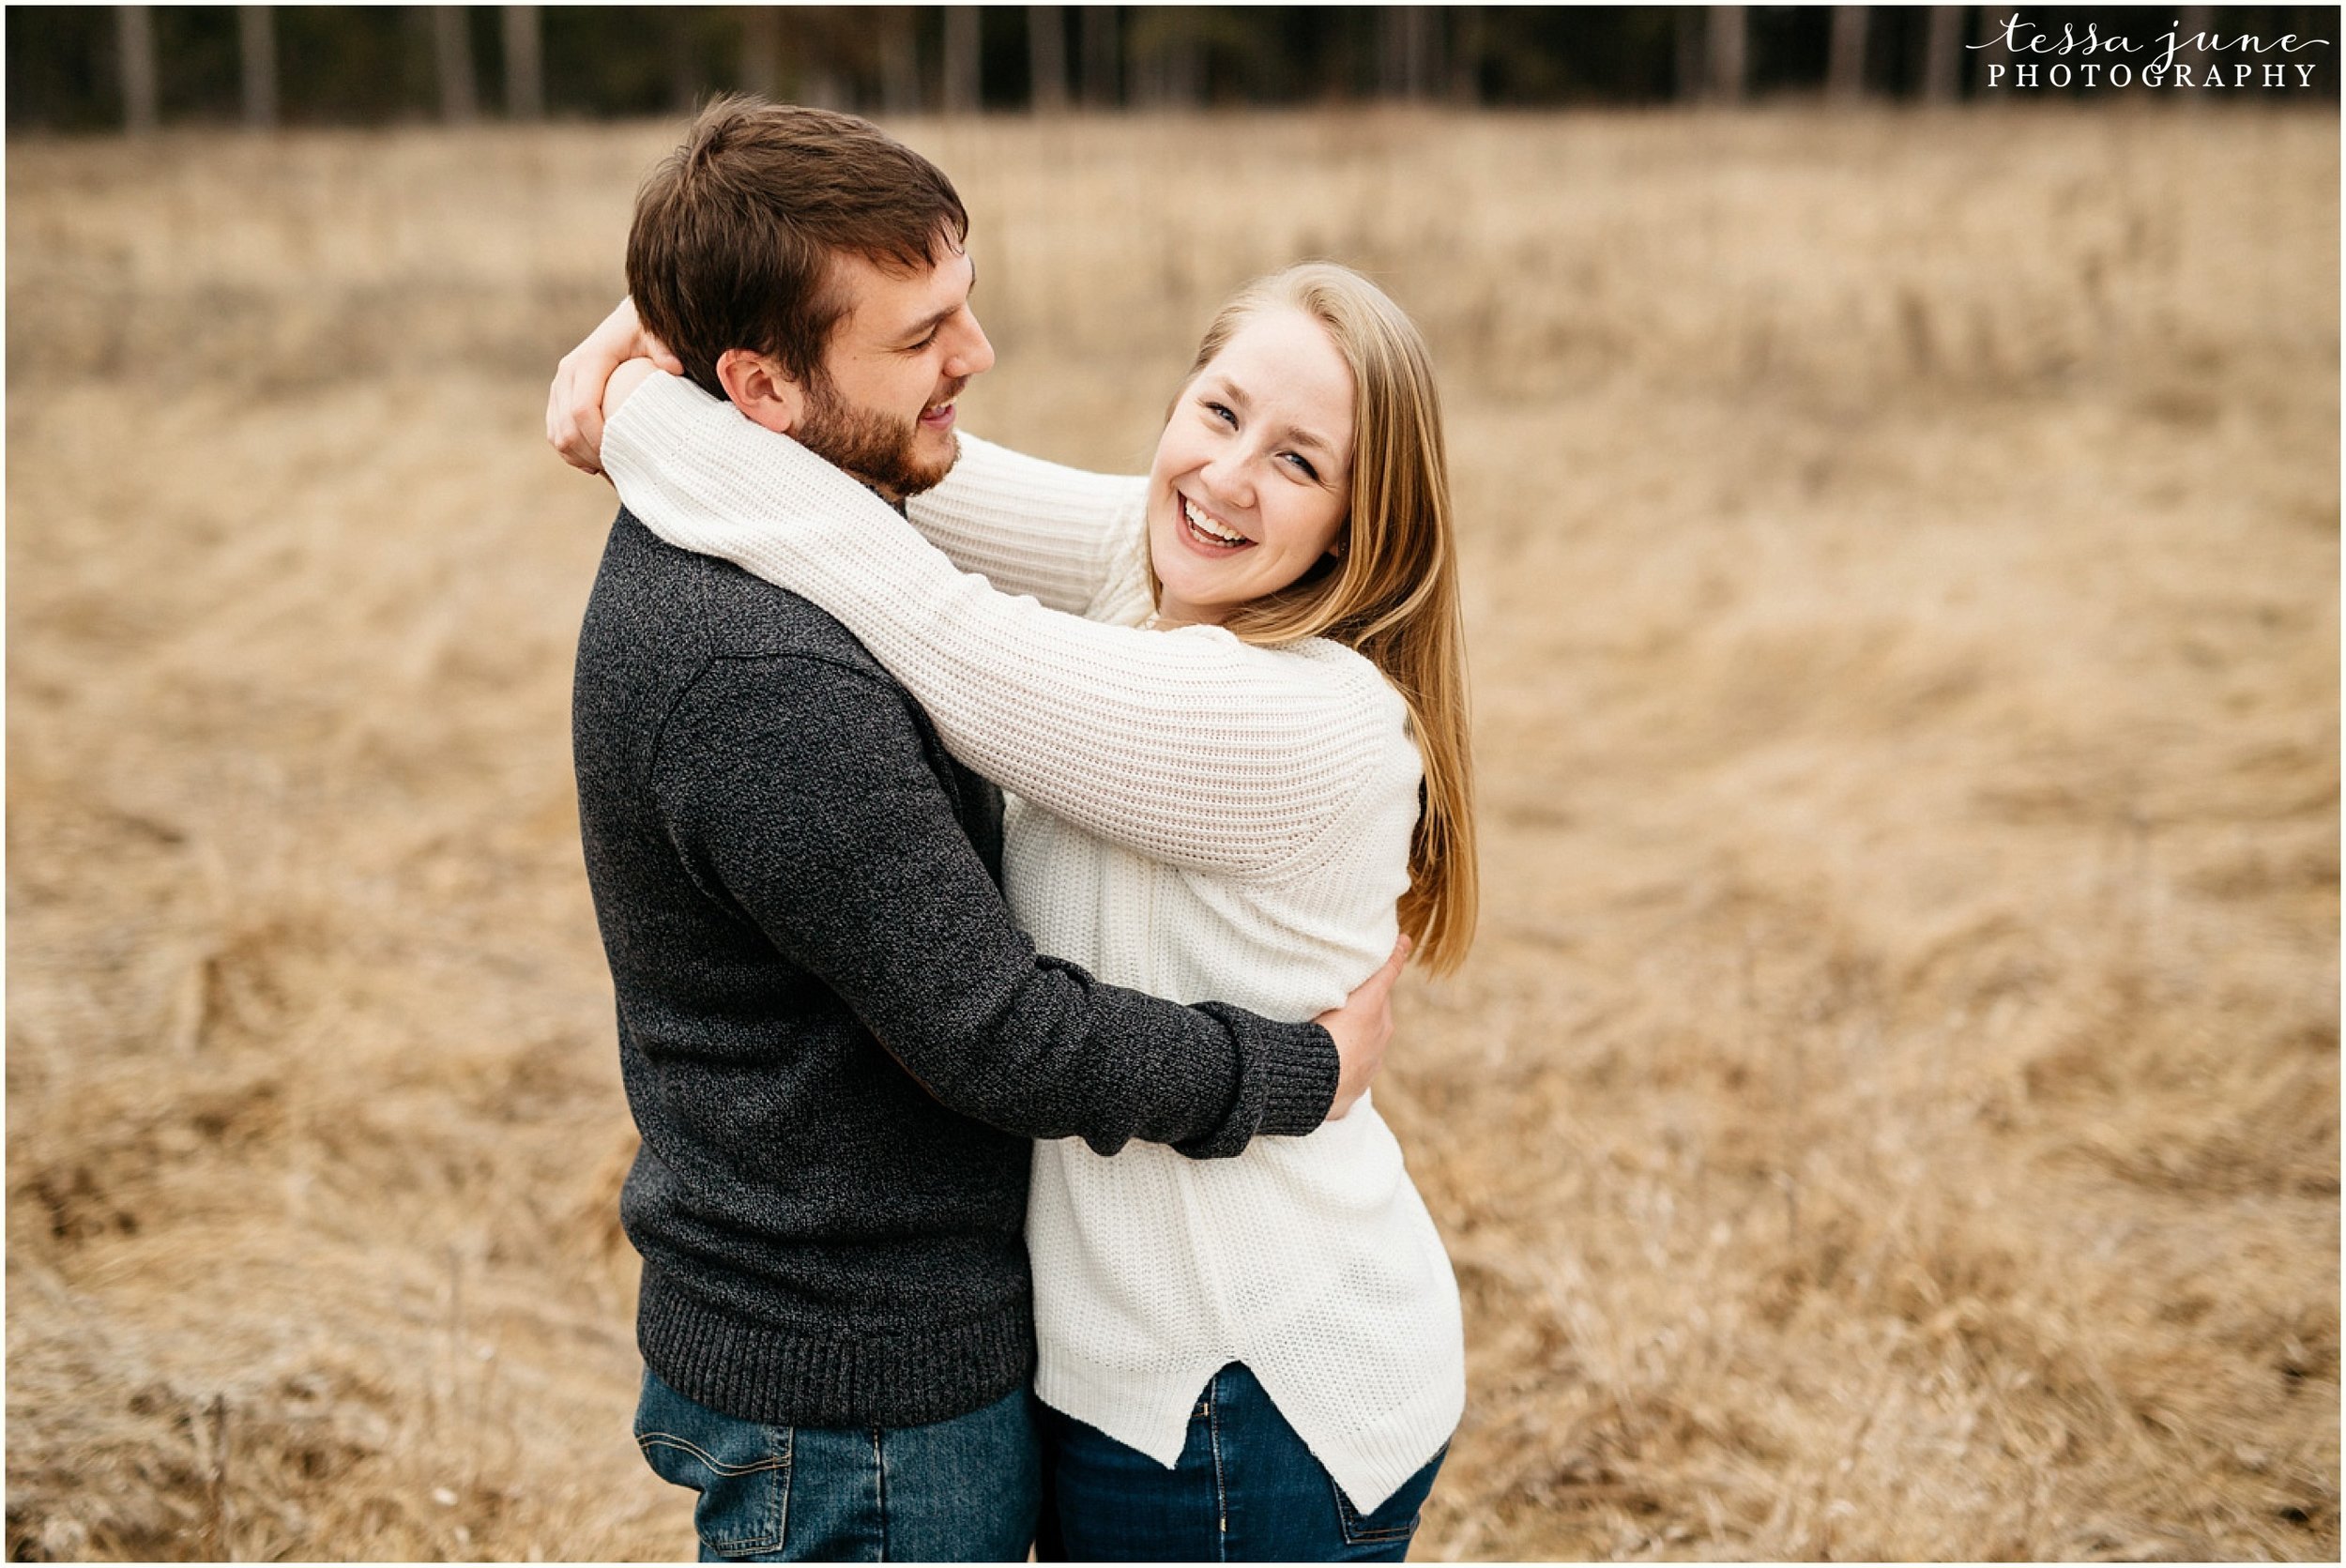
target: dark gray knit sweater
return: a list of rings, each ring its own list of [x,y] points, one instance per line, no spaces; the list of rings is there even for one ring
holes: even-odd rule
[[[667,547],[622,510],[587,606],[574,678],[573,743],[586,860],[615,985],[624,1083],[643,1142],[621,1197],[624,1227],[645,1260],[637,1338],[651,1370],[691,1398],[743,1420],[828,1426],[922,1424],[983,1408],[1030,1376],[1035,1351],[1023,1227],[1030,1138],[1080,1135],[1104,1153],[1140,1137],[1201,1157],[1234,1154],[1257,1134],[1302,1134],[1320,1123],[1334,1092],[1339,1064],[1326,1031],[1211,1004],[1189,1009],[1096,982],[1077,967],[1036,954],[999,898],[999,795],[949,756],[918,708],[845,630],[810,603],[719,561]]]

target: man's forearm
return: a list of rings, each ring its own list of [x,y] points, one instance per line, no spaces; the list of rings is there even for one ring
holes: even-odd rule
[[[968,1116],[1035,1137],[1081,1136],[1101,1153],[1113,1153],[1129,1137],[1167,1144],[1195,1159],[1234,1156],[1257,1135],[1302,1135],[1326,1119],[1340,1074],[1337,1053],[1326,1031],[1314,1023],[1283,1024],[1223,1003],[1184,1006],[1136,991],[1102,983],[1075,966],[1038,955],[1025,976],[1011,976],[1019,997],[998,1016],[991,1040],[881,1040],[942,1100]],[[1117,1068],[1105,1083],[1065,1068],[1074,1060]],[[904,1055],[908,1045],[937,1076],[927,1075]]]
[[[1134,1138],[1165,1143],[1201,1157],[1235,1153],[1254,1135],[1307,1133],[1326,1116],[1340,1073],[1334,1045],[1316,1024],[1279,1023],[1215,1003],[1194,1009],[1099,982],[1074,964],[1037,955],[1012,918],[945,796],[901,691],[876,677],[817,660],[732,660],[711,668],[678,703],[663,740],[663,792],[682,843],[785,954],[827,983],[899,1061],[943,1103],[986,1122],[1033,1137],[1079,1136],[1106,1152]]]

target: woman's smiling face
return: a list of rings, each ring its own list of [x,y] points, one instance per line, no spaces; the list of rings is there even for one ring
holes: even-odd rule
[[[1161,438],[1150,471],[1148,519],[1151,561],[1160,581],[1159,625],[1220,624],[1236,607],[1291,585],[1334,546],[1348,508],[1355,389],[1350,371],[1322,325],[1300,311],[1275,306],[1247,318],[1182,391]]]

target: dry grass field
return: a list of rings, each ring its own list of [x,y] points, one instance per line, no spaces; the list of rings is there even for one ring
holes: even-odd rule
[[[1485,936],[1460,977],[1408,982],[1380,1099],[1451,1247],[1466,1296],[1471,1399],[1418,1558],[2336,1558],[2338,1526],[2338,128],[2334,113],[2145,112],[2104,101],[2070,112],[1517,117],[1388,114],[900,126],[962,182],[1000,363],[964,405],[971,428],[1072,462],[1135,467],[1211,306],[1249,274],[1311,253],[1368,268],[1425,325],[1445,380],[1469,586],[1485,830]],[[540,444],[551,361],[612,303],[633,183],[677,131],[676,126],[11,144],[8,164],[8,1546],[11,1558],[674,1558],[690,1553],[689,1512],[632,1451],[633,1265],[614,1212],[632,1138],[575,829],[566,714],[572,644],[611,502]]]

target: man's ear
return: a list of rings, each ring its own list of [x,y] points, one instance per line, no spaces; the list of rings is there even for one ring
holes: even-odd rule
[[[805,395],[800,383],[785,373],[772,358],[739,348],[724,351],[716,363],[717,375],[730,401],[752,421],[776,433],[788,434],[800,424],[805,412]]]

